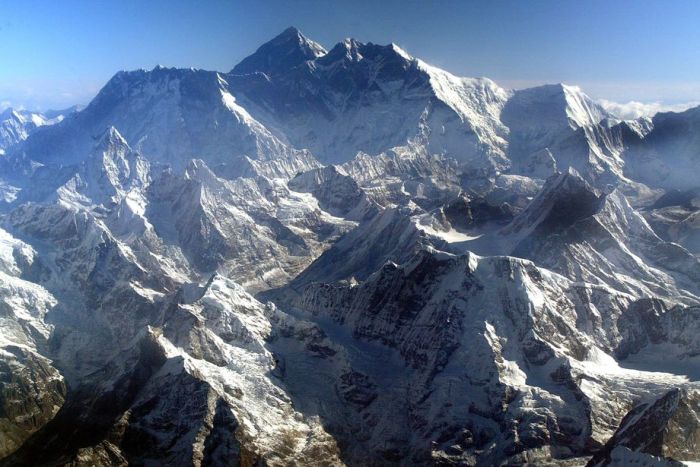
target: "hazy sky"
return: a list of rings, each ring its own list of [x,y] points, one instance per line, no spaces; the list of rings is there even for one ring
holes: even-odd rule
[[[138,1],[0,0],[0,109],[9,105],[46,109],[88,102],[116,70],[152,67],[157,64],[228,71],[244,57],[291,24],[327,48],[346,37],[383,44],[394,41],[413,55],[462,76],[487,76],[507,87],[523,87],[548,82],[578,84],[592,97],[625,103],[632,100],[659,107],[700,100],[700,1],[595,0],[471,1],[433,0],[411,1],[366,0],[211,1],[145,0]]]

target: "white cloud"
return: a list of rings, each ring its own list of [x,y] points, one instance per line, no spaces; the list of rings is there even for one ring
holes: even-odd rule
[[[665,104],[661,102],[648,102],[630,101],[625,103],[621,103],[604,99],[601,99],[597,102],[609,112],[618,117],[624,119],[635,119],[643,116],[650,117],[660,112],[681,112],[693,107],[700,105],[700,101],[692,101],[674,104]]]
[[[8,100],[0,100],[0,113],[8,108],[12,107],[12,102]]]
[[[597,101],[611,113],[621,118],[632,119],[642,116],[652,116],[659,112],[681,112],[690,108],[700,105],[700,81],[686,82],[613,82],[587,81],[580,82],[565,80],[565,82],[578,85],[586,94]],[[520,89],[561,81],[554,79],[548,81],[526,80],[497,80],[500,85],[511,88]]]

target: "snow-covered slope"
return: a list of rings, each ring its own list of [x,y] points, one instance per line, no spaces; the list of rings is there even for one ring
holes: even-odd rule
[[[0,448],[0,459],[18,449],[26,439],[52,419],[64,401],[66,390],[63,378],[54,366],[52,361],[44,356],[53,327],[44,320],[47,312],[58,303],[56,298],[44,288],[21,277],[25,275],[33,276],[42,272],[37,252],[30,246],[14,238],[4,230],[0,230]]]
[[[506,104],[502,113],[502,120],[509,129],[509,154],[517,170],[529,175],[549,175],[555,167],[551,160],[556,161],[556,166],[564,168],[570,165],[591,178],[609,171],[620,172],[620,162],[610,150],[611,143],[605,127],[600,125],[602,120],[610,117],[603,108],[585,95],[579,88],[565,85],[548,85],[534,88],[516,91]]]
[[[73,107],[62,111],[49,111],[45,113],[17,110],[10,108],[4,110],[0,115],[0,156],[10,147],[24,140],[32,133],[41,127],[54,124],[59,122],[69,115],[77,111],[77,107]]]
[[[241,175],[248,168],[244,161],[249,158],[255,161],[282,159],[287,163],[281,169],[289,167],[295,171],[315,167],[314,159],[306,152],[291,149],[276,138],[238,103],[223,75],[215,72],[191,69],[172,69],[157,67],[150,71],[118,72],[84,110],[39,133],[16,149],[17,154],[43,164],[62,164],[79,162],[88,156],[97,138],[109,127],[115,127],[137,150],[148,155],[152,162],[164,163],[181,170],[191,158],[200,158],[217,170],[230,176]],[[280,170],[278,176],[289,176],[295,174]]]

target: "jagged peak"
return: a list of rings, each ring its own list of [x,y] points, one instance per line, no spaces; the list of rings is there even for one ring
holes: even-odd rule
[[[342,168],[331,164],[326,166],[316,168],[299,173],[295,177],[289,181],[289,187],[297,191],[309,192],[322,185],[327,184],[332,184],[336,189],[340,189],[339,184],[348,183],[354,188],[360,190],[354,179],[347,174]]]
[[[576,179],[580,179],[585,182],[582,176],[581,175],[574,167],[568,166],[565,170],[560,173],[555,175],[556,176],[563,177],[565,178],[572,177]]]
[[[336,44],[319,62],[323,64],[330,64],[340,60],[357,61],[361,61],[363,57],[361,50],[364,44],[352,38],[347,38]]]
[[[96,150],[107,150],[111,148],[122,146],[130,150],[129,144],[126,140],[117,129],[113,126],[109,126],[102,134],[98,139],[96,146]]]
[[[344,49],[346,57],[351,60],[356,61],[361,60],[363,57],[360,51],[364,44],[360,42],[353,38],[346,38],[335,47],[338,47]]]
[[[3,111],[0,115],[0,120],[8,120],[12,119],[16,121],[24,124],[27,120],[31,119],[31,112],[24,110],[20,110],[10,107]]]
[[[334,63],[340,60],[345,60],[353,62],[358,62],[365,59],[375,60],[377,57],[394,59],[398,59],[402,61],[409,62],[415,59],[394,43],[387,45],[381,45],[370,42],[364,43],[353,38],[346,38],[338,43],[325,55],[319,58],[319,62],[326,65]]]
[[[326,54],[326,50],[319,44],[307,38],[295,27],[289,27],[276,37],[261,46],[251,55],[247,57],[234,67],[231,73],[236,74],[249,74],[260,72],[268,75],[287,70],[307,61],[315,59]]]
[[[340,46],[343,47],[347,50],[354,50],[358,49],[363,46],[365,44],[353,38],[349,37],[342,39],[342,41],[336,46]]]
[[[281,42],[289,40],[295,40],[301,43],[306,40],[308,40],[298,28],[294,26],[290,26],[284,30],[272,39],[266,43]]]
[[[574,168],[570,166],[564,170],[551,176],[546,182],[541,192],[541,196],[546,197],[556,196],[563,197],[571,195],[576,195],[580,196],[586,193],[598,198],[602,195],[602,192],[586,181],[582,175]]]
[[[191,159],[187,164],[184,174],[184,178],[187,180],[193,180],[205,184],[218,183],[218,179],[216,175],[202,159]]]
[[[572,167],[568,167],[567,169],[548,178],[543,188],[526,209],[501,231],[504,235],[519,232],[526,233],[531,232],[535,227],[548,232],[559,231],[574,224],[575,222],[593,215],[599,212],[605,201],[606,195],[591,185]]]
[[[580,127],[587,126],[591,124],[596,124],[606,118],[612,117],[602,106],[593,100],[586,94],[582,90],[580,87],[560,84],[566,98],[568,106],[567,111],[570,121]]]

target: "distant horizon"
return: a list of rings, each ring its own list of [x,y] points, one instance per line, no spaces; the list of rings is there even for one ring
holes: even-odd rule
[[[155,1],[145,5],[134,1],[111,3],[69,1],[56,5],[38,1],[12,2],[0,0],[4,12],[0,24],[0,51],[10,65],[0,69],[0,111],[9,108],[47,111],[88,104],[109,79],[120,70],[151,69],[158,64],[178,68],[197,68],[226,72],[288,26],[295,26],[307,37],[329,48],[346,37],[381,44],[396,43],[413,56],[458,76],[487,77],[506,89],[520,89],[546,84],[563,83],[577,86],[609,110],[627,118],[700,105],[700,30],[700,3],[690,2],[619,1],[612,4],[598,0],[566,3],[545,0],[529,6],[517,1],[473,2],[442,1],[438,2],[392,1],[379,3],[360,0],[351,7],[344,3],[303,0],[292,2],[213,1],[199,4],[183,1]]]

